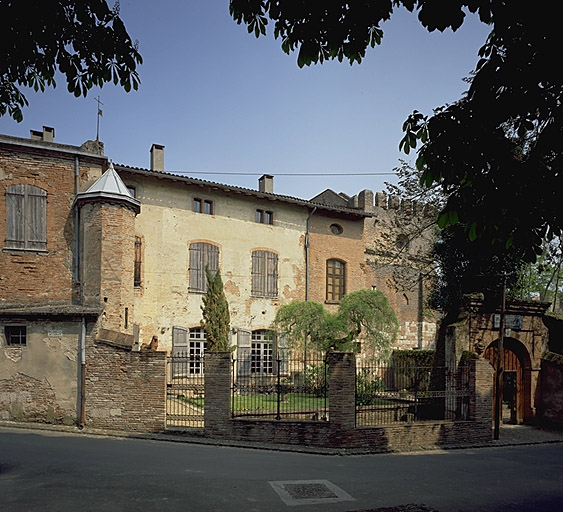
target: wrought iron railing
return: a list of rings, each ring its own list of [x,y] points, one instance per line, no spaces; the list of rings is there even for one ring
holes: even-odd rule
[[[180,427],[203,428],[204,420],[204,355],[194,355],[190,356],[187,352],[177,352],[167,358],[167,382],[166,419],[168,427]]]
[[[357,365],[356,378],[356,424],[360,426],[393,424],[399,422],[438,420],[462,420],[468,418],[469,404],[469,377],[468,368],[451,369],[443,367],[438,367],[373,363],[365,364]]]
[[[322,355],[313,356],[309,354],[306,363],[302,357],[278,359],[254,364],[243,364],[239,361],[233,359],[233,374],[231,408],[233,417],[304,420],[326,420],[328,412],[328,377],[326,361]]]

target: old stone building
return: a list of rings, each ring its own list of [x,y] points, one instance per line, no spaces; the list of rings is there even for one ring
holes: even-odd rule
[[[426,287],[421,271],[430,235],[407,236],[405,227],[426,214],[421,206],[409,204],[366,190],[351,198],[328,190],[309,200],[275,194],[273,176],[263,175],[256,191],[165,172],[163,146],[152,145],[150,169],[109,164],[101,143],[90,141],[78,147],[54,142],[54,130],[47,127],[26,139],[0,135],[0,238],[4,245],[0,254],[0,419],[25,418],[74,422],[83,414],[87,385],[95,385],[87,376],[88,361],[96,355],[96,341],[139,348],[150,344],[160,352],[186,351],[195,355],[205,351],[205,334],[201,328],[201,300],[206,288],[204,268],[220,269],[230,310],[232,343],[244,348],[253,343],[256,351],[270,351],[268,333],[278,307],[294,300],[314,300],[334,309],[343,295],[358,289],[379,289],[386,294],[400,321],[399,345],[403,348],[428,348],[434,343],[435,323],[424,310]]]

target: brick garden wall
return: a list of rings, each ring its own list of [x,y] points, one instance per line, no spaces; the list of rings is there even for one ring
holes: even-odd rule
[[[542,420],[563,426],[563,356],[557,354],[549,353],[554,361],[542,360],[541,367],[542,380],[541,384],[542,392],[541,405],[540,412]]]
[[[471,401],[468,421],[439,421],[404,423],[397,425],[370,427],[355,427],[355,363],[353,354],[330,354],[329,365],[329,396],[329,421],[278,421],[238,419],[230,419],[230,394],[224,390],[229,389],[231,364],[229,354],[207,353],[206,358],[206,373],[205,434],[210,437],[220,437],[238,440],[324,447],[361,449],[371,452],[404,451],[416,449],[460,445],[491,441],[492,369],[486,360],[471,361]]]
[[[150,432],[159,432],[165,429],[166,399],[166,352],[148,351],[133,352],[129,350],[100,344],[87,346],[86,379],[85,385],[86,393],[86,425],[96,428]]]

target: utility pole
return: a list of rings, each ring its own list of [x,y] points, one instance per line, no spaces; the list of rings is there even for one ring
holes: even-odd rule
[[[494,425],[494,439],[499,440],[500,423],[502,419],[503,378],[504,368],[504,347],[506,296],[506,274],[503,275],[501,304],[499,328],[499,333],[495,382],[496,389],[495,396]]]

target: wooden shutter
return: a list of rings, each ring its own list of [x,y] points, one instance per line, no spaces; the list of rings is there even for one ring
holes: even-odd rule
[[[218,247],[211,244],[201,244],[204,245],[204,270],[206,265],[213,274],[214,274],[218,271],[219,267],[219,252]],[[205,280],[205,289],[207,289],[207,284]],[[205,270],[204,272],[204,278],[205,276]]]
[[[251,335],[250,331],[243,330],[239,329],[237,335],[237,360],[238,376],[246,376],[250,375],[251,357]]]
[[[25,189],[25,185],[11,185],[6,188],[6,246],[10,248],[22,249],[25,248],[24,213]]]
[[[219,266],[219,251],[218,247],[208,243],[199,242],[190,244],[189,255],[189,289],[192,291],[206,292],[207,288],[207,282],[205,272],[206,265],[212,273],[217,273]]]
[[[6,246],[10,248],[21,249],[46,250],[47,239],[46,234],[46,214],[47,192],[35,186],[20,184],[6,187]]]
[[[26,193],[26,214],[27,236],[27,246],[29,249],[46,250],[46,199],[47,195],[46,191],[36,187],[27,185]]]
[[[251,294],[255,296],[263,296],[265,293],[265,251],[258,250],[252,252],[252,270],[251,275],[252,279]]]
[[[172,336],[173,334],[172,345],[172,373],[173,377],[184,377],[188,375],[188,330],[183,327],[173,326]]]
[[[278,293],[278,255],[272,252],[265,251],[266,255],[266,267],[265,290],[265,295],[268,297],[273,298],[277,297]]]

